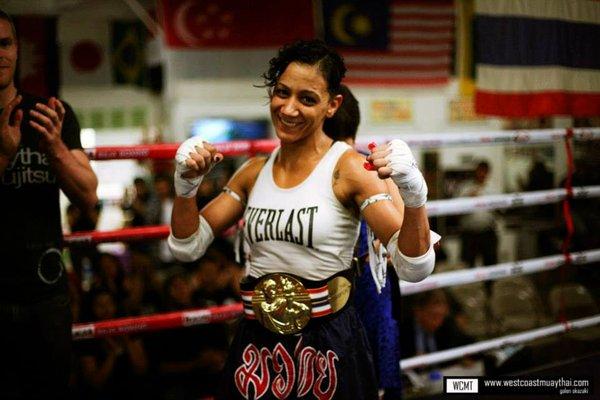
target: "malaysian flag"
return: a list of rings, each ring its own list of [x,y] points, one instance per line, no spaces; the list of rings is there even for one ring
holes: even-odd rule
[[[346,0],[328,0],[323,2],[323,15],[325,23],[325,41],[339,49],[344,58],[348,68],[346,83],[351,84],[380,85],[430,85],[447,83],[451,72],[455,14],[453,0],[414,1],[398,0],[370,2]]]

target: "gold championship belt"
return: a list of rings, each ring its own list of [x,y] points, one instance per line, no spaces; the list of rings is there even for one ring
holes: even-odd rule
[[[245,314],[254,318],[266,328],[275,333],[287,335],[299,332],[306,326],[312,317],[319,317],[331,314],[342,309],[349,298],[351,291],[351,283],[345,276],[336,276],[325,285],[314,289],[307,289],[303,283],[296,277],[283,273],[276,273],[265,276],[256,283],[253,291],[245,292],[251,296],[251,311],[245,309]]]

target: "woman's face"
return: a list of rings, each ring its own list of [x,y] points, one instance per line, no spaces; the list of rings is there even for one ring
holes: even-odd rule
[[[293,62],[286,69],[279,79],[272,92],[270,103],[271,118],[278,138],[284,143],[292,143],[305,138],[321,130],[325,118],[333,115],[341,103],[341,96],[330,97],[327,83],[317,65],[312,66]]]

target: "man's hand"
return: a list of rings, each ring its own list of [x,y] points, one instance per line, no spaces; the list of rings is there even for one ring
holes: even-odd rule
[[[61,137],[62,126],[65,114],[65,109],[62,103],[54,97],[51,97],[47,105],[41,103],[37,103],[34,110],[30,110],[30,115],[32,119],[28,123],[41,134],[40,148],[50,156],[56,156],[62,150],[67,149]]]
[[[10,118],[11,115],[16,106],[21,102],[22,96],[18,95],[7,104],[0,116],[0,158],[3,158],[7,161],[13,158],[17,151],[21,140],[21,132],[20,127],[23,117],[23,110],[16,110],[12,124]]]

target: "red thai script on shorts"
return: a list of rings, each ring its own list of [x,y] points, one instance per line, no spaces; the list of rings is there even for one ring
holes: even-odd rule
[[[285,348],[280,342],[275,347],[272,355],[273,371],[277,374],[273,381],[272,390],[276,398],[280,399],[284,399],[288,398],[292,391],[295,379],[295,374],[294,361]]]
[[[271,356],[269,350],[264,348],[259,351],[257,347],[250,343],[245,349],[242,356],[243,361],[243,365],[237,368],[234,375],[235,384],[239,392],[247,399],[249,398],[249,389],[251,385],[254,387],[255,399],[259,399],[267,392],[270,378],[267,363]]]
[[[243,364],[235,370],[234,381],[240,394],[247,399],[252,398],[259,399],[270,390],[274,397],[278,399],[286,399],[291,395],[296,383],[298,397],[305,396],[311,392],[317,400],[331,400],[337,388],[337,375],[336,362],[339,358],[335,352],[328,350],[325,354],[309,346],[301,347],[301,339],[295,349],[296,362],[281,343],[277,343],[272,351],[264,347],[259,350],[255,345],[251,344],[246,347],[242,355]],[[273,373],[273,378],[271,381],[271,373]],[[272,368],[269,368],[269,362]]]

